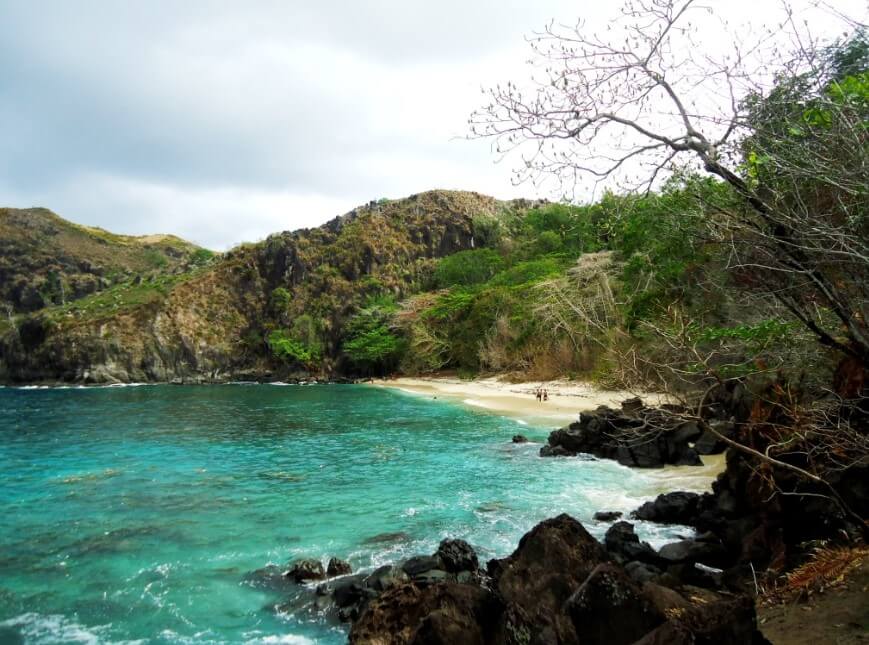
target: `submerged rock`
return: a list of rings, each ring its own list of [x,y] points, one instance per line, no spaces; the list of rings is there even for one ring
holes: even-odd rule
[[[386,544],[408,541],[411,537],[407,532],[401,531],[395,532],[386,532],[374,535],[364,540],[363,544],[367,545]]]
[[[519,434],[512,436],[512,443],[518,444],[523,443],[528,443],[528,438],[523,435]]]
[[[614,521],[620,518],[623,514],[622,512],[614,511],[599,511],[593,514],[593,519],[597,521],[609,522]]]

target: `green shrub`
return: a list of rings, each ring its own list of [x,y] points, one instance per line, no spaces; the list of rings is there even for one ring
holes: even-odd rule
[[[501,272],[492,278],[489,284],[496,286],[511,286],[527,284],[536,282],[560,275],[569,263],[564,258],[556,257],[549,257],[536,260],[521,262]]]
[[[270,332],[267,338],[268,345],[275,357],[288,364],[301,364],[305,366],[309,366],[320,358],[319,353],[316,349],[308,346],[304,342],[294,338],[285,330],[275,330]]]
[[[276,312],[285,312],[292,301],[292,295],[285,287],[277,287],[272,291],[271,298],[271,305]]]
[[[461,251],[441,259],[435,268],[433,277],[436,288],[446,288],[456,286],[467,286],[484,283],[503,268],[504,261],[497,252],[491,249],[485,248],[472,250]]]

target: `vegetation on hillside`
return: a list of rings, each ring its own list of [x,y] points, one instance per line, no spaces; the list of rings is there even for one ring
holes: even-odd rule
[[[33,311],[56,305],[62,306],[112,287],[135,284],[136,291],[143,292],[148,290],[141,284],[158,282],[167,275],[174,275],[207,265],[215,257],[214,253],[171,235],[154,235],[137,237],[114,234],[99,228],[81,226],[65,220],[44,208],[23,209],[1,208],[0,213],[0,306],[7,318],[15,313]],[[116,293],[117,300],[123,300],[123,296]]]

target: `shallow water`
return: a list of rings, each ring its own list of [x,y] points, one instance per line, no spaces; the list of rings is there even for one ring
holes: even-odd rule
[[[431,553],[445,536],[465,538],[477,548],[482,560],[511,553],[521,535],[543,518],[570,512],[600,537],[606,527],[590,520],[594,510],[629,510],[661,490],[660,480],[606,461],[537,458],[538,444],[513,445],[509,440],[516,431],[543,442],[550,428],[518,425],[516,421],[419,396],[363,386],[165,386],[71,389],[0,389],[0,642],[61,643],[145,642],[150,643],[344,643],[346,627],[286,600],[298,592],[255,585],[246,574],[270,563],[283,565],[297,557],[344,557],[361,570],[417,553]],[[686,530],[638,524],[639,533],[659,545]]]

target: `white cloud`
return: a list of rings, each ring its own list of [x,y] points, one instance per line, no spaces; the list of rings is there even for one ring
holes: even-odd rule
[[[617,10],[614,3],[578,3],[567,0],[386,1],[352,3],[336,0],[313,2],[265,0],[252,4],[223,1],[122,3],[94,0],[0,1],[0,124],[0,205],[44,205],[73,220],[127,233],[171,232],[219,249],[275,231],[315,225],[370,199],[404,195],[435,187],[469,189],[501,196],[538,196],[534,186],[512,187],[509,161],[496,166],[487,141],[463,142],[468,114],[483,101],[479,87],[529,74],[523,63],[530,53],[522,37],[554,18],[572,23],[578,13],[593,23]],[[735,18],[762,21],[779,11],[773,0],[735,0],[715,7]],[[860,0],[843,0],[836,5],[860,16]],[[711,47],[723,46],[712,32],[704,36]]]

